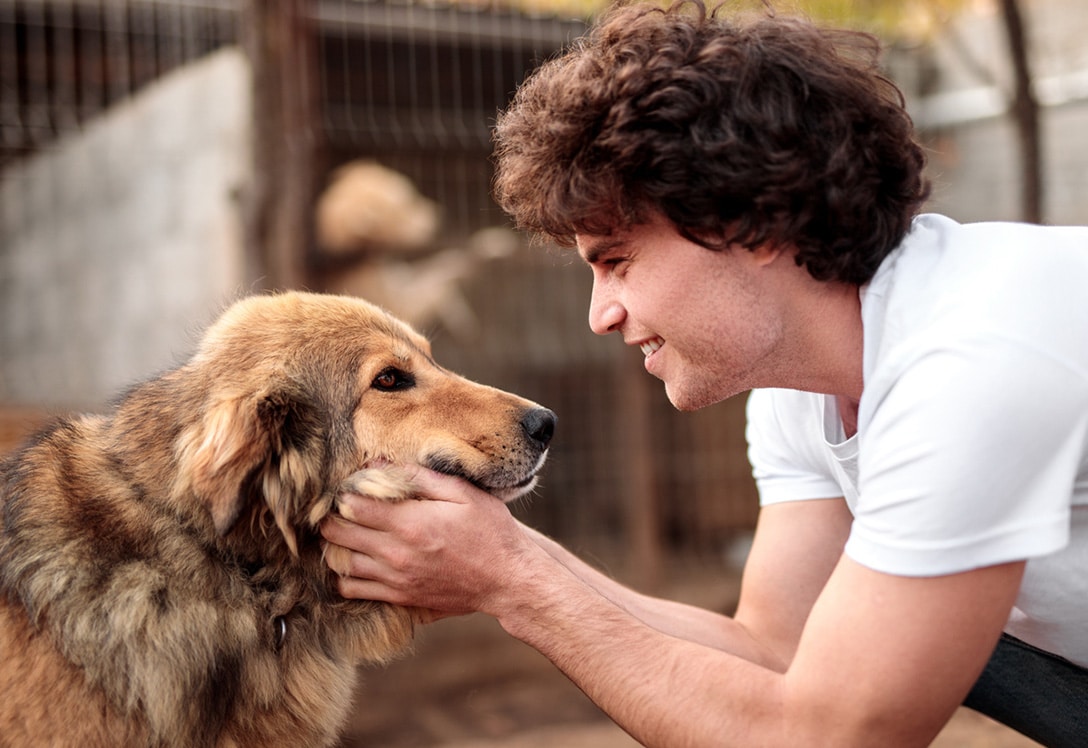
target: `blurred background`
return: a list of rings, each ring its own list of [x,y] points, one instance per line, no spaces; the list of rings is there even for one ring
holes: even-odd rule
[[[559,430],[541,489],[514,508],[519,516],[630,583],[729,611],[757,508],[743,438],[743,396],[693,414],[678,414],[619,339],[595,338],[585,325],[591,276],[568,251],[533,244],[514,232],[490,198],[490,127],[524,76],[584,31],[601,4],[588,0],[494,2],[487,0],[0,0],[0,453],[51,415],[73,409],[102,410],[125,384],[174,366],[188,355],[202,328],[232,299],[250,293],[293,287],[364,295],[407,319],[433,339],[437,360],[469,377],[524,394],[559,413]],[[886,71],[902,87],[930,155],[931,208],[960,220],[1004,219],[1088,224],[1088,5],[1079,0],[809,0],[776,7],[879,33],[886,45]],[[571,686],[558,701],[532,690],[513,706],[509,678],[551,683],[552,674],[521,650],[502,650],[488,624],[453,622],[432,627],[414,660],[371,674],[345,745],[433,745],[470,737],[510,746],[526,724],[582,723],[600,718]],[[431,691],[419,679],[451,645],[493,669],[455,665]],[[951,745],[1006,745],[959,737]],[[444,716],[427,693],[459,714]],[[570,735],[538,744],[575,745]]]

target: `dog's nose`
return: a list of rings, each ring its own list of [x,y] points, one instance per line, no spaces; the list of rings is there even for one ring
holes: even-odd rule
[[[521,425],[528,437],[543,448],[547,448],[553,436],[557,419],[556,415],[551,410],[544,408],[533,408],[525,412],[521,420]]]

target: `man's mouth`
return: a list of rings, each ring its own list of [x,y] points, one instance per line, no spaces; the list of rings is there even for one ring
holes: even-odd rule
[[[639,346],[644,356],[648,356],[661,348],[665,341],[659,337],[655,337],[655,338],[642,342]]]

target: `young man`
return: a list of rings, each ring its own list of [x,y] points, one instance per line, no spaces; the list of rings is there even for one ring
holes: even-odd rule
[[[477,610],[496,617],[508,632],[543,652],[624,728],[644,744],[659,746],[924,746],[964,700],[1051,746],[1088,745],[1088,295],[1088,231],[1001,224],[962,226],[940,216],[916,216],[927,195],[923,160],[899,93],[876,69],[876,45],[863,34],[823,31],[801,20],[768,16],[740,21],[688,3],[665,10],[647,4],[615,8],[563,57],[546,65],[525,84],[497,126],[497,197],[521,227],[575,246],[594,274],[589,325],[638,346],[675,407],[689,411],[749,389],[749,451],[764,504],[734,618],[640,595],[604,577],[546,538],[518,524],[500,502],[455,479],[420,470],[414,475],[425,501],[390,505],[348,495],[339,518],[323,527],[343,594],[426,608],[441,616]]]

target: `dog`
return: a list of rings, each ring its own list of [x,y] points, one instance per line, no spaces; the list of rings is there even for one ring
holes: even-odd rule
[[[490,263],[512,256],[522,245],[515,231],[497,226],[481,228],[453,246],[441,246],[438,241],[442,210],[438,204],[423,196],[409,177],[367,158],[344,163],[333,172],[329,183],[317,199],[314,212],[315,252],[310,256],[312,280],[321,291],[366,297],[418,329],[438,324],[459,341],[474,341],[482,329],[463,288],[465,282],[479,275]]]
[[[386,662],[409,648],[413,632],[413,611],[384,603],[343,599],[337,592],[336,576],[324,562],[318,527],[346,490],[396,500],[413,497],[397,465],[416,464],[463,478],[507,502],[534,489],[555,427],[554,413],[518,396],[469,381],[436,365],[426,338],[365,300],[339,296],[291,292],[250,297],[235,303],[208,329],[192,358],[178,368],[128,389],[109,416],[74,416],[48,426],[0,465],[0,746],[327,746],[335,743],[352,703],[357,664]]]
[[[361,159],[340,166],[332,173],[328,186],[320,193],[315,206],[314,223],[318,247],[324,254],[342,258],[371,253],[410,254],[422,250],[435,240],[441,220],[441,211],[438,204],[422,195],[409,177],[371,160]]]

